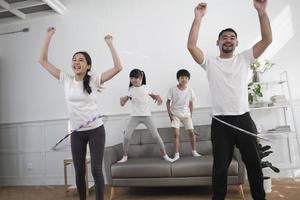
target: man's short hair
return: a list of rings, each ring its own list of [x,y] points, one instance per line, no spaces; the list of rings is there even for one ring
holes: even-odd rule
[[[177,79],[179,79],[179,77],[184,76],[188,77],[190,80],[190,74],[188,70],[184,69],[179,69],[181,70],[177,71]]]
[[[224,32],[233,32],[235,35],[237,39],[237,34],[235,30],[231,28],[227,28],[223,30],[219,33],[218,38],[219,40],[220,38]]]

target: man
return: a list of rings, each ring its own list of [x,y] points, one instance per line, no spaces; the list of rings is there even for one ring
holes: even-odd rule
[[[214,116],[224,121],[251,132],[257,133],[255,125],[249,114],[248,101],[248,71],[251,63],[254,59],[259,57],[272,42],[272,33],[268,16],[266,10],[267,0],[253,0],[254,6],[257,11],[259,19],[261,32],[261,40],[251,48],[239,54],[234,55],[235,48],[238,44],[237,35],[233,29],[229,28],[222,30],[219,35],[217,42],[220,53],[218,57],[207,57],[197,45],[198,34],[201,22],[207,10],[207,3],[200,3],[194,10],[195,16],[188,39],[188,49],[195,61],[199,64],[206,70],[210,88],[212,101],[212,111]],[[263,188],[263,177],[260,158],[257,149],[257,142],[256,138],[242,133],[213,119],[211,127],[211,137],[213,148],[213,154],[214,158],[212,184],[213,182],[213,200],[225,199],[227,188],[227,173],[232,157],[235,145],[239,149],[247,171],[252,197],[256,200],[261,200],[265,199],[265,192]]]

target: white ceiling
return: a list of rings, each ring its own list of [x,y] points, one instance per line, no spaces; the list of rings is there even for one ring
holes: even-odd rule
[[[0,0],[0,25],[4,23],[16,22],[31,18],[36,18],[40,16],[42,16],[46,14],[49,15],[49,13],[56,13],[63,14],[66,8],[61,1],[62,0]]]

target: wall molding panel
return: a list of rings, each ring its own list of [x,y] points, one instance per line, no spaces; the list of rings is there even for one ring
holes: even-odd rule
[[[64,182],[63,177],[63,159],[71,157],[70,146],[70,141],[69,139],[64,142],[62,150],[58,151],[52,151],[51,148],[55,143],[67,133],[68,127],[68,119],[60,119],[56,120],[14,123],[8,124],[0,124],[0,185],[62,185]],[[129,119],[129,114],[121,114],[119,115],[110,115],[104,119],[106,134],[106,146],[114,145],[123,142],[123,134]],[[287,148],[281,146],[287,142],[287,138],[278,138],[274,144],[273,149],[276,151],[282,150],[277,154],[272,155],[271,159],[275,162],[286,168],[288,165]],[[211,120],[209,115],[211,111],[210,107],[195,108],[193,115],[193,121],[195,125],[210,124]],[[166,111],[157,111],[152,113],[154,121],[157,127],[170,127],[169,118]],[[69,182],[74,184],[74,171],[73,166],[69,166],[68,171]],[[294,103],[295,113],[300,113],[300,100]],[[300,115],[295,115],[296,119],[297,127],[300,127]],[[290,176],[292,173],[284,171],[281,176]],[[258,115],[253,116],[259,120],[263,120],[264,116]],[[145,128],[141,124],[138,128]],[[268,126],[274,126],[274,124],[268,124]],[[292,145],[296,146],[296,142]],[[297,148],[293,149],[297,152]]]

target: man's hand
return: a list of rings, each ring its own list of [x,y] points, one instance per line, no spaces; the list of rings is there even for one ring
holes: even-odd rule
[[[259,12],[265,12],[267,5],[267,0],[253,0],[254,5],[255,9]]]
[[[207,9],[207,4],[202,2],[203,3],[198,4],[196,8],[194,10],[196,20],[197,19],[198,19],[202,18],[205,14]]]

